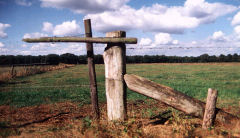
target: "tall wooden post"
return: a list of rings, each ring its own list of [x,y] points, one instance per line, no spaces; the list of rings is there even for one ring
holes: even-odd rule
[[[206,104],[204,116],[203,121],[202,128],[205,129],[210,128],[212,125],[216,116],[216,104],[218,91],[216,90],[214,90],[210,88],[208,90],[208,94]]]
[[[108,43],[103,55],[105,67],[106,89],[107,106],[108,120],[115,120],[122,121],[126,119],[126,85],[124,81],[124,74],[126,74],[126,47],[124,43]],[[126,33],[123,31],[116,31],[112,32],[108,32],[105,37],[126,37]]]
[[[92,105],[92,109],[94,117],[94,119],[99,119],[100,117],[98,102],[98,94],[97,89],[96,76],[94,60],[93,46],[92,43],[86,43],[87,54],[88,60],[89,77],[90,83],[91,99]],[[85,21],[84,19],[85,33],[86,37],[92,37],[91,22],[91,20],[90,19],[86,19]]]

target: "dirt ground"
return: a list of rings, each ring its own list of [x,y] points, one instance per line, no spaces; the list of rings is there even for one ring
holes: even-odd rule
[[[66,102],[28,107],[16,108],[8,106],[0,106],[0,137],[84,137],[88,138],[95,137],[148,137],[240,137],[240,125],[229,127],[225,127],[217,123],[212,128],[204,131],[201,127],[202,120],[184,115],[184,114],[173,109],[160,102],[157,102],[153,100],[140,100],[128,103],[128,119],[124,122],[108,122],[106,112],[106,104],[100,104],[101,110],[101,118],[99,122],[92,120],[91,111],[91,106],[87,105],[81,106],[77,103]],[[225,110],[234,114],[240,113],[240,109],[225,108]]]

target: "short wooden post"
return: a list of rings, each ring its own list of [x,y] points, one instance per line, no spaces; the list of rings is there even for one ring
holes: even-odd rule
[[[12,65],[11,72],[11,78],[14,78],[15,76],[14,69],[14,65]]]
[[[106,89],[107,106],[108,120],[114,120],[121,121],[125,120],[127,116],[126,113],[126,85],[124,81],[124,75],[126,72],[126,47],[124,43],[108,43],[103,55],[105,67]],[[112,32],[108,32],[105,37],[126,37],[126,33],[123,31],[116,31]]]
[[[216,104],[218,91],[210,88],[208,90],[208,94],[206,104],[204,116],[203,121],[202,127],[203,129],[207,129],[211,127],[213,124],[216,114]]]
[[[96,76],[94,60],[93,46],[92,43],[86,43],[87,54],[88,60],[89,77],[90,83],[91,99],[92,105],[92,109],[94,117],[94,119],[99,119],[100,117],[98,102],[98,94],[97,89]],[[86,19],[85,21],[84,19],[85,33],[86,37],[92,37],[91,22],[91,20],[90,19]]]

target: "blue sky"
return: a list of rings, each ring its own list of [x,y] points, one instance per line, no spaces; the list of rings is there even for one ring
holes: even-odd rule
[[[52,53],[58,54],[62,54],[67,52],[81,55],[86,53],[85,44],[79,43],[38,43],[32,44],[21,42],[22,38],[52,36],[83,36],[84,33],[83,20],[89,17],[92,21],[93,36],[105,36],[106,31],[125,30],[128,37],[138,37],[138,45],[127,45],[127,47],[136,49],[127,49],[127,55],[166,55],[189,56],[198,56],[205,53],[212,55],[229,54],[240,53],[240,0],[176,0],[172,1],[166,0],[93,0],[25,0],[0,0],[0,55],[44,55]],[[103,54],[104,45],[95,44],[94,47],[95,54]]]

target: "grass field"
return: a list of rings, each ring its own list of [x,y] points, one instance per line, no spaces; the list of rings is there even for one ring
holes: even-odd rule
[[[13,108],[12,114],[30,114],[31,111],[34,121],[36,114],[48,113],[49,112],[54,113],[53,116],[57,116],[56,105],[59,110],[65,110],[65,105],[68,112],[71,108],[78,112],[77,115],[82,117],[70,117],[75,118],[82,118],[80,122],[81,129],[76,126],[76,122],[72,125],[64,126],[64,130],[72,130],[75,126],[80,129],[81,134],[85,134],[89,129],[106,134],[114,133],[113,137],[127,134],[131,136],[143,136],[156,127],[164,127],[160,129],[164,129],[169,130],[169,133],[166,132],[166,136],[179,131],[180,136],[198,136],[195,131],[199,126],[199,119],[196,124],[186,121],[185,117],[180,117],[178,112],[155,101],[127,89],[128,106],[130,119],[128,120],[127,124],[121,124],[121,127],[113,125],[109,127],[106,123],[102,123],[101,128],[94,126],[90,118],[90,98],[87,65],[78,65],[73,67],[47,72],[42,74],[38,74],[26,77],[18,78],[11,80],[7,83],[0,85],[0,120],[1,118],[1,113],[8,114],[5,108]],[[198,63],[194,64],[127,64],[127,74],[135,74],[144,77],[161,84],[169,86],[188,95],[199,99],[205,101],[208,88],[216,88],[219,92],[217,106],[221,108],[228,109],[232,113],[240,117],[240,101],[240,63]],[[97,80],[101,113],[104,114],[102,120],[106,120],[105,88],[104,65],[96,65]],[[165,114],[165,112],[171,111],[171,121],[170,125],[157,126],[151,127],[145,123],[150,121],[143,120],[159,114]],[[218,134],[222,136],[226,134],[231,136],[232,133],[222,128],[218,128],[212,135]],[[47,132],[51,132],[62,131],[63,128],[58,126],[47,128]],[[111,132],[107,131],[107,129],[112,129],[115,131]],[[47,107],[48,104],[54,105],[54,107]],[[15,133],[12,135],[18,135],[18,131]],[[59,108],[56,103],[60,103]],[[20,121],[19,118],[14,120]],[[66,105],[63,103],[71,103]],[[139,123],[142,126],[138,127]],[[194,135],[192,134],[194,129]],[[81,109],[76,109],[81,107]]]
[[[149,79],[155,82],[169,86],[190,96],[203,100],[205,99],[208,88],[216,88],[219,92],[219,102],[221,106],[223,104],[238,105],[240,100],[240,63],[218,63],[214,64],[131,64],[127,65],[127,74],[135,74]],[[64,101],[68,101],[79,102],[83,104],[90,103],[89,86],[87,69],[87,65],[78,65],[78,66],[31,76],[27,77],[19,78],[12,80],[7,84],[0,85],[0,105],[12,105],[20,107],[25,106]],[[104,65],[96,65],[97,79],[100,103],[105,101],[105,90],[104,86],[105,82],[104,73]],[[129,100],[142,99],[147,98],[129,90],[127,96]]]

